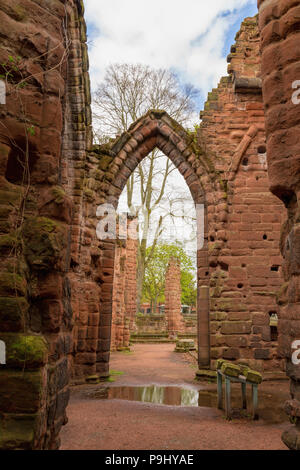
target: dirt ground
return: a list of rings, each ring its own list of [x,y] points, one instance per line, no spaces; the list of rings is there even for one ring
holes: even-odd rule
[[[174,344],[135,344],[131,353],[118,352],[111,355],[110,370],[123,371],[124,375],[115,375],[113,383],[73,387],[70,402],[67,411],[69,422],[61,431],[61,450],[137,450],[141,449],[150,450],[282,450],[286,449],[281,440],[281,433],[288,423],[282,408],[283,403],[289,396],[289,385],[287,381],[265,382],[259,387],[260,409],[261,419],[253,422],[249,416],[239,417],[230,421],[225,420],[223,411],[212,407],[204,406],[192,407],[161,405],[116,399],[94,399],[93,394],[104,387],[152,385],[187,386],[209,393],[216,393],[216,384],[194,382],[195,367],[185,355],[174,353]],[[235,389],[233,393],[239,397],[239,390]]]

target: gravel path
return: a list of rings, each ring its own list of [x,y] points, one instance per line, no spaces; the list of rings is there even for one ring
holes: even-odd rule
[[[69,422],[61,431],[62,449],[97,450],[103,449],[108,450],[166,450],[170,449],[189,450],[265,450],[263,449],[276,450],[287,449],[282,443],[280,436],[287,423],[268,424],[264,419],[254,422],[247,418],[234,420],[229,422],[224,419],[224,412],[215,408],[203,407],[181,407],[149,404],[117,399],[105,400],[89,398],[87,394],[102,387],[96,385],[74,387],[67,411]],[[115,376],[115,383],[105,384],[110,386],[158,384],[179,385],[188,385],[204,390],[216,390],[216,384],[197,384],[194,380],[195,370],[184,355],[173,353],[174,344],[145,345],[139,344],[134,346],[133,354],[113,353],[111,357],[111,369],[125,372],[123,376]],[[265,396],[272,400],[272,393],[279,393],[279,404],[288,396],[288,382],[269,383],[263,384]]]

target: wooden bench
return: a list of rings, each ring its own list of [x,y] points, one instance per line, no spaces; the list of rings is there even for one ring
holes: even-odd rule
[[[218,409],[223,409],[222,405],[223,403],[223,376],[225,380],[225,409],[226,419],[231,419],[232,415],[231,404],[231,382],[241,383],[242,401],[242,408],[247,410],[247,404],[246,387],[248,383],[252,388],[252,416],[253,420],[259,420],[258,411],[258,386],[262,380],[261,374],[248,368],[243,369],[247,371],[246,376],[242,374],[242,370],[238,371],[239,366],[232,364],[222,360],[217,362],[217,379],[218,401]],[[226,367],[230,369],[229,372],[236,372],[236,377],[230,374],[226,374]],[[247,379],[247,375],[255,379],[255,381]]]

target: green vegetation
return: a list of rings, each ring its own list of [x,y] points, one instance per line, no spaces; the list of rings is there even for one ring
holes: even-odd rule
[[[181,283],[182,295],[181,299],[183,304],[190,305],[195,305],[197,292],[194,271],[193,261],[180,244],[158,244],[154,247],[147,247],[147,257],[152,250],[152,256],[150,257],[145,270],[145,276],[143,284],[143,301],[145,302],[149,301],[155,313],[158,302],[164,302],[165,298],[164,294],[165,286],[165,280],[168,264],[171,257],[175,257],[180,261],[181,269]]]
[[[109,372],[110,376],[119,376],[124,374],[124,373],[123,371],[111,370]]]

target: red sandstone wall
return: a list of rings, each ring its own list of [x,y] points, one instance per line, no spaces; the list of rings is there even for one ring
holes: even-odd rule
[[[282,362],[277,353],[277,341],[271,341],[270,316],[271,312],[278,312],[276,301],[276,294],[282,282],[281,261],[278,248],[284,209],[279,200],[269,193],[269,184],[267,172],[264,115],[261,91],[259,45],[257,18],[246,18],[228,57],[228,68],[229,76],[222,78],[218,87],[210,93],[204,110],[201,114],[202,121],[198,135],[200,144],[211,157],[223,182],[223,187],[220,193],[212,192],[206,194],[208,217],[208,248],[211,295],[211,355],[213,366],[216,358],[221,357],[232,360],[244,360],[255,368],[266,370],[282,368]]]
[[[111,350],[118,350],[129,347],[130,337],[130,332],[133,331],[135,325],[137,290],[137,249],[138,241],[129,237],[127,240],[118,240],[115,252],[113,291],[112,318],[111,341]],[[127,225],[138,222],[130,218]]]
[[[261,33],[263,93],[266,119],[267,149],[268,165],[271,191],[283,201],[286,207],[285,220],[282,226],[280,245],[283,258],[283,269],[284,281],[278,298],[280,307],[279,316],[280,352],[286,359],[286,371],[291,380],[291,399],[286,405],[286,412],[295,420],[296,424],[283,434],[283,440],[290,449],[300,449],[300,366],[292,363],[292,342],[300,339],[300,228],[299,224],[300,204],[300,104],[293,103],[292,96],[296,90],[291,85],[300,79],[300,2],[296,0],[271,0],[267,1],[259,0],[258,4],[259,8],[259,24]]]
[[[181,312],[181,274],[180,263],[178,259],[172,257],[169,262],[166,274],[165,285],[165,313],[167,324],[168,333],[172,337],[176,337],[177,333],[182,332],[183,330],[183,322]]]
[[[0,63],[9,62],[9,55],[21,59],[8,84],[7,106],[1,106],[0,149],[0,307],[0,337],[8,344],[8,364],[0,371],[1,393],[0,448],[56,448],[59,444],[58,433],[65,419],[70,371],[75,382],[82,382],[89,376],[107,376],[109,365],[115,250],[115,241],[99,241],[96,236],[96,207],[106,201],[116,206],[127,179],[138,163],[156,146],[169,156],[184,176],[196,203],[206,203],[205,247],[198,254],[198,283],[211,283],[211,309],[212,356],[246,360],[255,367],[280,367],[275,343],[270,341],[268,321],[269,311],[276,311],[275,292],[281,281],[280,261],[277,250],[283,205],[274,197],[269,195],[264,146],[265,141],[258,55],[258,36],[256,20],[247,19],[232,50],[229,74],[209,97],[198,136],[200,145],[163,112],[149,112],[110,146],[87,152],[91,145],[88,63],[82,1],[51,1],[51,11],[39,1],[24,0],[24,8],[16,9],[12,0],[3,0],[0,7],[3,46],[0,50]],[[289,209],[290,218],[283,231],[282,249],[286,258],[284,270],[290,302],[282,312],[283,350],[288,356],[287,341],[297,333],[297,321],[292,320],[297,303],[297,222],[298,162],[296,132],[290,135],[286,124],[298,126],[295,109],[288,109],[278,121],[290,145],[290,159],[281,160],[282,147],[279,141],[273,112],[278,115],[270,96],[266,100],[269,155],[272,188],[285,202]],[[283,10],[273,11],[274,30],[267,23],[262,38],[264,48],[279,36],[274,16],[283,14],[297,2],[285,2]],[[288,12],[280,31],[287,40],[296,31]],[[288,362],[288,372],[292,378],[292,394],[298,399],[298,373]],[[289,63],[294,63],[297,47],[281,55]],[[29,388],[28,401],[23,398],[24,386]],[[17,163],[20,158],[26,163],[25,169]],[[27,86],[16,89],[24,78]],[[278,265],[279,271],[270,270]],[[12,398],[11,389],[17,390]],[[21,416],[24,426],[19,426]]]
[[[1,249],[0,272],[0,336],[7,346],[7,366],[0,371],[0,448],[15,448],[53,449],[59,446],[59,430],[66,419],[65,410],[69,397],[68,385],[71,365],[73,317],[71,303],[72,280],[68,273],[76,228],[81,221],[82,198],[79,183],[79,174],[84,166],[87,148],[90,144],[89,83],[85,27],[81,1],[53,1],[50,6],[44,2],[25,0],[20,4],[7,0],[2,0],[0,7],[1,39],[0,55],[1,73],[7,74],[7,104],[0,106],[0,243]]]

